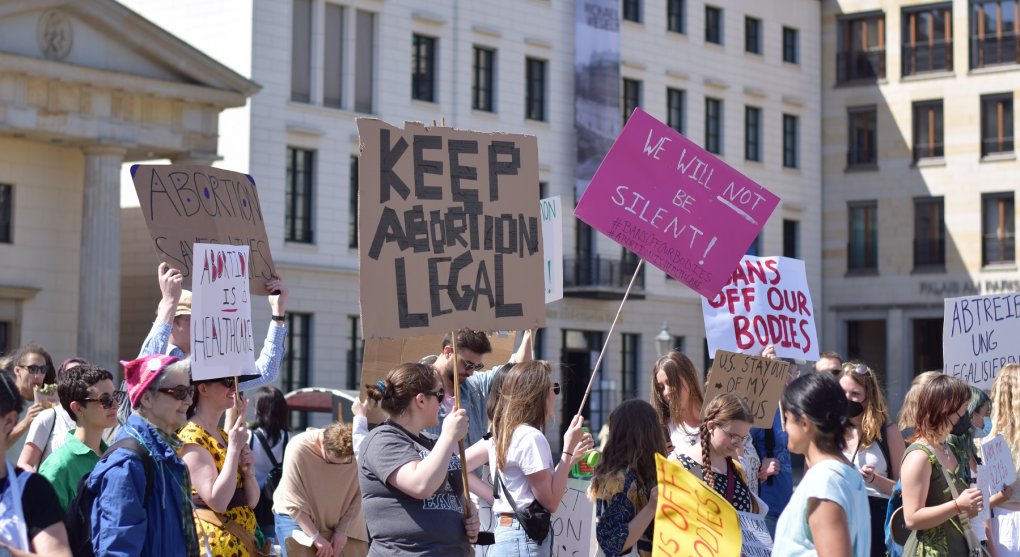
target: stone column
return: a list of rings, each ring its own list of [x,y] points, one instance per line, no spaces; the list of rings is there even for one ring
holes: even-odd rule
[[[120,185],[121,167],[125,153],[123,148],[110,145],[98,145],[85,147],[84,194],[81,239],[77,354],[117,374],[119,356],[130,358],[136,354],[119,354],[120,295],[120,230],[121,226],[120,205]]]

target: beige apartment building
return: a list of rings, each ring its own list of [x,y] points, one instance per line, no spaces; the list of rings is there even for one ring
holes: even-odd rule
[[[1014,96],[1020,84],[1020,23],[1017,0],[956,0],[949,2],[841,0],[823,2],[822,20],[823,172],[823,346],[869,363],[884,376],[889,400],[897,407],[912,378],[921,371],[941,368],[943,298],[1020,289],[1015,243],[1016,212],[1015,197],[1020,176],[1014,142]]]

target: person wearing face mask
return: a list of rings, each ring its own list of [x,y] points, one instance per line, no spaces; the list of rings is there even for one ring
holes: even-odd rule
[[[977,466],[982,463],[976,447],[977,439],[986,436],[990,430],[991,420],[987,419],[991,410],[990,398],[985,392],[975,386],[970,386],[970,400],[968,404],[967,413],[957,422],[948,439],[948,443],[961,464],[967,463],[967,466],[961,466],[960,475],[967,483],[971,483],[976,477]]]

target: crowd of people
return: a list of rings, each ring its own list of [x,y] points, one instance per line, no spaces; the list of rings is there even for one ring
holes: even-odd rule
[[[530,331],[508,362],[487,369],[483,359],[493,351],[486,334],[465,329],[445,338],[437,354],[399,365],[366,389],[367,399],[355,403],[353,421],[291,433],[285,397],[273,386],[284,351],[286,285],[276,276],[267,287],[272,322],[253,377],[193,380],[189,357],[190,299],[178,271],[164,264],[158,270],[161,294],[156,320],[137,358],[123,362],[125,381],[118,390],[111,371],[76,357],[56,367],[44,347],[27,343],[0,365],[0,448],[9,457],[0,471],[0,555],[171,555],[260,556],[278,546],[280,555],[328,557],[472,555],[474,544],[491,544],[489,556],[551,556],[556,541],[549,523],[566,490],[569,470],[595,450],[601,454],[587,493],[595,505],[595,542],[602,555],[652,555],[657,501],[656,454],[676,461],[740,511],[761,517],[774,537],[773,555],[910,556],[1020,556],[1020,503],[1014,486],[997,486],[990,497],[974,487],[985,438],[1002,434],[1016,463],[1020,463],[1020,364],[1003,366],[989,394],[937,371],[917,375],[894,422],[880,386],[879,371],[826,352],[803,377],[792,365],[771,427],[757,429],[745,399],[730,393],[706,401],[700,372],[686,355],[674,351],[658,359],[651,371],[650,400],[626,400],[610,412],[602,446],[597,445],[577,414],[554,446],[545,427],[561,394],[550,363],[532,358]],[[492,506],[492,532],[481,532],[477,502]],[[389,417],[370,429],[366,415],[375,406]],[[796,483],[792,455],[803,455],[805,471]],[[249,424],[245,389],[252,389],[254,421]],[[770,346],[761,356],[776,358]],[[57,394],[42,392],[53,383]]]

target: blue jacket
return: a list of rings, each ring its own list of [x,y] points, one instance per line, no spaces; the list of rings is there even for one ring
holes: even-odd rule
[[[782,426],[782,417],[777,409],[771,429],[773,438],[771,455],[767,452],[766,441],[766,429],[752,428],[750,433],[752,437],[753,444],[760,459],[770,458],[777,458],[781,471],[764,482],[759,483],[759,496],[769,507],[769,516],[778,517],[790,501],[793,491],[793,481],[791,456],[787,446],[788,442],[788,437]]]
[[[92,511],[92,545],[96,556],[180,556],[197,555],[190,501],[184,498],[190,494],[190,482],[186,466],[176,453],[175,448],[163,438],[153,425],[137,414],[132,414],[118,433],[118,440],[130,434],[148,448],[153,459],[153,482],[151,496],[147,504],[143,507],[146,479],[142,460],[129,449],[119,449],[100,461],[89,476],[87,487],[98,492]]]

